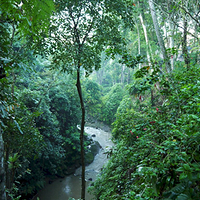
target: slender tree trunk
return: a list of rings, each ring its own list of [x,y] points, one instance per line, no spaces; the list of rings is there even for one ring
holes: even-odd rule
[[[2,130],[0,126],[0,199],[2,200],[6,200],[5,184],[5,176],[4,161],[4,144],[2,134],[3,131]]]
[[[174,38],[174,26],[172,22],[170,20],[169,22],[170,36],[169,41],[169,45],[170,49],[174,48],[174,41],[173,36]],[[171,64],[171,68],[173,71],[174,67],[174,59],[175,61],[174,56],[175,55],[171,55],[171,60],[170,58]]]
[[[149,90],[151,91],[151,105],[152,107],[155,106],[154,99],[154,93],[153,89]]]
[[[76,85],[80,101],[82,113],[81,126],[80,140],[81,152],[81,157],[82,173],[82,177],[81,194],[81,199],[84,200],[85,200],[85,164],[84,153],[85,155],[84,150],[84,134],[85,118],[85,110],[83,98],[82,94],[82,90],[80,80],[80,63],[78,63],[79,65],[77,66],[79,66],[77,70],[77,81]]]
[[[149,43],[148,35],[146,26],[145,21],[144,6],[145,8],[144,2],[142,7],[141,5],[142,10],[139,16],[143,29],[146,43],[147,52],[147,56],[149,64],[150,66],[151,62],[151,58],[153,58],[152,53],[152,49]],[[138,8],[140,8],[140,1],[138,1]]]
[[[164,43],[163,37],[161,36],[160,29],[158,23],[157,16],[155,11],[155,7],[153,1],[151,0],[147,0],[149,1],[149,5],[151,13],[151,14],[153,21],[154,26],[156,33],[158,41],[162,54],[166,67],[166,71],[169,73],[171,72],[171,68],[169,60],[167,54],[166,49]]]
[[[189,62],[190,64],[187,48],[187,23],[188,25],[187,20],[188,19],[184,18],[184,29],[182,43],[182,51],[184,59],[184,61],[187,67],[188,70],[189,68]]]
[[[135,25],[136,25],[138,36],[138,53],[140,56],[141,52],[141,43],[140,36],[140,32],[137,21],[136,21]],[[141,69],[141,63],[139,63],[139,69]]]
[[[173,19],[173,15],[170,11],[172,7],[171,0],[167,0],[168,8],[168,12],[170,13],[169,16],[169,48],[172,50],[174,47],[174,28]],[[173,54],[172,54],[170,59],[171,67],[172,71],[174,68],[174,61],[175,59]]]
[[[145,26],[143,18],[141,14],[139,16],[143,29],[146,43],[147,57],[147,59],[149,64],[149,66],[151,62],[149,50],[149,43],[147,33],[146,26]]]

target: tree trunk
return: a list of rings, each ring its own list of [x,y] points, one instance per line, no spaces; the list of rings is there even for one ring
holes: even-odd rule
[[[188,25],[187,20],[185,17],[184,22],[184,29],[182,43],[182,51],[184,59],[184,61],[187,67],[188,70],[189,68],[189,62],[190,64],[187,48],[187,23]]]
[[[76,85],[80,101],[82,113],[81,126],[80,140],[81,152],[81,158],[82,172],[82,176],[81,193],[81,199],[84,200],[85,200],[85,167],[84,150],[84,134],[85,118],[85,110],[84,103],[83,99],[81,86],[80,79],[80,63],[78,63],[78,67],[79,66],[77,70],[77,81]]]
[[[169,60],[167,54],[166,49],[164,43],[164,41],[161,35],[160,30],[158,23],[157,17],[156,15],[155,8],[154,4],[152,0],[147,0],[149,1],[149,5],[150,9],[153,22],[156,33],[156,34],[158,41],[162,54],[166,67],[166,71],[169,73],[171,72],[171,68]]]
[[[151,62],[149,50],[149,43],[147,33],[146,26],[145,26],[143,18],[141,14],[139,16],[143,29],[146,43],[147,57],[148,63],[150,66]]]
[[[140,32],[137,21],[135,24],[137,29],[138,37],[138,53],[140,56],[141,52],[141,43],[140,36]],[[139,63],[139,69],[141,69],[141,63]]]
[[[174,28],[173,19],[173,15],[170,11],[172,7],[171,0],[168,0],[167,2],[168,6],[169,18],[169,35],[170,33],[169,38],[169,47],[173,53],[172,49],[174,48]],[[175,59],[173,54],[171,54],[170,62],[171,64],[171,68],[173,71],[174,67],[174,61]]]
[[[3,131],[2,130],[0,126],[0,199],[2,200],[6,200],[5,184],[5,176],[4,161],[4,144],[2,134]]]
[[[169,22],[170,36],[169,41],[169,45],[170,49],[173,49],[174,47],[174,41],[173,36],[174,38],[174,26],[172,22],[170,20]],[[171,55],[171,61],[170,59],[171,63],[171,68],[173,71],[174,67],[174,59],[175,61],[174,56],[175,55]]]

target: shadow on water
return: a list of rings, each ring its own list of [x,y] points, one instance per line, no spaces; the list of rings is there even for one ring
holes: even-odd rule
[[[36,200],[38,196],[41,200],[67,200],[71,197],[75,198],[76,199],[80,198],[81,189],[81,167],[76,170],[75,174],[70,175],[62,179],[58,179],[51,184],[46,185],[38,194],[34,199],[35,200]],[[85,132],[89,135],[93,136],[95,135],[92,140],[98,141],[102,148],[99,152],[95,157],[94,161],[89,165],[86,168],[86,172],[85,172],[87,184],[87,187],[95,180],[97,175],[101,170],[101,169],[105,163],[106,165],[107,159],[107,155],[103,153],[107,151],[113,146],[113,144],[111,140],[111,134],[112,133],[103,131],[103,130],[90,127],[85,127]],[[86,198],[87,200],[91,200],[92,196],[86,191]]]

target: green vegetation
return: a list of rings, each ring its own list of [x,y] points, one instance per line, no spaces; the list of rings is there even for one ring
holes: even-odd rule
[[[74,168],[80,165],[80,157],[79,134],[76,128],[76,126],[79,122],[80,113],[77,98],[76,89],[73,84],[69,83],[74,81],[68,76],[63,76],[59,75],[59,80],[55,74],[43,68],[43,72],[32,71],[31,76],[27,74],[18,77],[13,87],[15,88],[14,93],[9,100],[7,95],[4,98],[7,106],[6,108],[11,118],[1,120],[4,124],[4,132],[5,160],[8,164],[7,166],[6,164],[7,180],[11,194],[13,189],[12,184],[14,182],[18,189],[17,194],[23,195],[32,194],[44,185],[44,176],[63,176],[66,174],[70,173],[69,168]],[[28,87],[24,86],[24,82],[29,82]],[[66,84],[66,79],[71,80]],[[10,91],[6,88],[8,93]]]
[[[16,200],[31,199],[45,184],[45,178],[53,179],[66,176],[82,164],[82,175],[81,198],[85,200],[85,163],[89,164],[94,158],[94,154],[99,150],[95,144],[89,151],[86,147],[91,142],[84,133],[85,122],[100,122],[112,127],[112,134],[115,145],[108,153],[110,159],[108,165],[104,167],[98,178],[90,188],[96,199],[123,200],[148,199],[195,200],[200,199],[200,95],[200,83],[199,2],[195,0],[189,1],[171,1],[143,0],[139,1],[129,0],[108,0],[104,1],[92,0],[60,0],[56,1],[48,0],[12,0],[6,1],[0,0],[0,155],[0,200]],[[77,131],[77,125],[81,125],[81,130]]]
[[[108,124],[110,124],[114,121],[115,117],[115,114],[120,103],[123,97],[123,93],[124,93],[122,89],[121,85],[115,84],[108,93],[104,96],[102,102],[103,100],[102,117],[102,121],[103,121]]]
[[[182,66],[169,75],[163,76],[158,82],[152,83],[152,87],[158,99],[154,102],[155,106],[152,106],[150,97],[134,103],[131,98],[125,98],[118,109],[116,120],[113,124],[113,136],[116,142],[116,146],[112,151],[110,162],[107,167],[103,169],[102,174],[96,182],[94,188],[94,192],[97,198],[104,199],[108,196],[112,199],[199,199],[200,191],[200,178],[199,139],[200,134],[199,129],[200,123],[199,116],[200,112],[199,83],[199,67],[193,66],[188,70]],[[159,89],[155,88],[154,84],[159,85]],[[145,101],[149,102],[145,106]],[[131,100],[133,105],[130,107]]]

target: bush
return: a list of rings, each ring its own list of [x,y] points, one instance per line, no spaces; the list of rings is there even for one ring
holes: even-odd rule
[[[200,148],[200,100],[199,93],[200,89],[199,72],[199,67],[193,66],[188,71],[184,68],[160,79],[160,89],[157,93],[164,98],[163,104],[153,107],[147,107],[138,114],[133,108],[121,113],[118,112],[116,120],[114,123],[113,135],[117,141],[116,147],[113,149],[111,158],[107,167],[103,169],[102,174],[91,189],[95,195],[97,199],[119,199],[188,199],[200,199],[200,158],[199,154]]]

